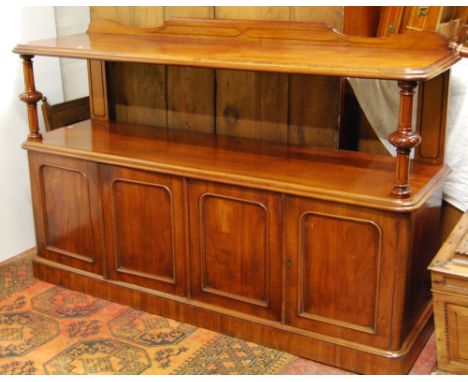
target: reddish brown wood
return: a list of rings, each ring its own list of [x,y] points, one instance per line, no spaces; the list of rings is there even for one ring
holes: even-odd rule
[[[412,131],[412,115],[414,88],[418,85],[414,82],[407,82],[399,81],[397,85],[401,88],[400,95],[400,105],[398,130],[388,136],[388,140],[395,146],[397,150],[395,183],[392,191],[392,195],[399,198],[408,198],[411,194],[409,183],[409,173],[410,155],[411,149],[421,142],[421,138],[418,133]]]
[[[448,94],[450,71],[447,71],[442,74],[428,81],[422,82],[420,84],[418,95],[418,107],[417,124],[416,128],[421,137],[421,143],[416,150],[415,160],[427,163],[440,164],[444,163],[447,112]]]
[[[185,248],[186,235],[184,226],[185,220],[185,212],[183,208],[183,187],[182,180],[178,178],[117,167],[107,166],[100,166],[101,195],[106,239],[105,241],[107,278],[174,294],[187,295]]]
[[[107,20],[94,20],[90,25],[88,34],[61,37],[16,46],[14,52],[21,54],[71,57],[91,59],[212,68],[356,77],[390,79],[416,81],[429,79],[446,70],[460,59],[459,52],[448,50],[448,41],[434,32],[390,36],[386,38],[372,38],[342,35],[321,23],[185,19],[173,19],[156,28],[136,28],[123,25]]]
[[[433,33],[374,39],[341,35],[321,24],[215,20],[173,20],[156,29],[131,28],[102,20],[91,24],[89,35],[76,35],[19,46],[14,51],[27,56],[34,54],[85,58],[90,60],[92,120],[46,133],[41,142],[30,140],[23,145],[30,153],[32,190],[39,251],[33,268],[41,279],[203,327],[216,330],[358,372],[371,373],[406,373],[429,333],[431,309],[424,270],[436,247],[442,185],[448,171],[444,166],[409,162],[410,151],[421,139],[411,129],[412,98],[416,80],[427,80],[445,71],[460,58],[460,51],[448,49],[447,41]],[[154,105],[174,104],[156,91],[153,80],[166,79],[154,64],[336,76],[351,76],[402,80],[399,129],[389,137],[398,150],[396,178],[393,158],[376,155],[296,146],[166,129],[166,113],[160,113]],[[106,80],[116,71],[143,69],[147,71],[145,84],[109,82],[112,91],[108,96]],[[164,127],[107,121],[119,113],[121,118]],[[126,107],[129,99],[138,112],[130,115]],[[27,61],[25,72],[29,77],[33,69]],[[262,124],[249,122],[249,128],[258,129]],[[301,119],[291,119],[301,131]],[[388,194],[393,184],[397,198]]]
[[[42,257],[58,263],[101,275],[103,271],[103,242],[102,223],[97,168],[96,163],[66,158],[58,156],[29,152],[29,161],[36,233],[38,254]]]
[[[73,124],[90,118],[90,102],[89,97],[85,97],[53,105],[48,104],[46,97],[43,97],[41,108],[44,120],[45,129],[48,131]]]
[[[229,187],[222,185],[190,181],[188,191],[190,218],[190,247],[191,295],[194,299],[259,317],[280,321],[281,315],[281,286],[282,268],[280,212],[280,198],[278,194],[237,187]]]
[[[188,323],[200,327],[224,333],[318,361],[356,372],[367,374],[403,374],[408,372],[433,331],[431,319],[431,310],[429,310],[413,329],[411,334],[397,352],[363,346],[358,343],[344,341],[297,328],[244,315],[206,304],[183,298],[173,299],[165,298],[152,290],[144,289],[128,284],[123,285],[72,269],[37,258],[34,265],[35,276],[50,283],[86,293],[115,302]]]
[[[28,140],[33,141],[40,141],[42,137],[39,131],[37,108],[37,102],[42,99],[42,94],[36,90],[35,85],[33,67],[32,61],[33,57],[32,55],[21,55],[23,62],[23,70],[24,78],[25,92],[20,95],[20,99],[27,104],[29,128]]]
[[[293,146],[231,137],[223,137],[207,134],[164,129],[139,125],[99,121],[78,123],[71,129],[59,129],[45,135],[42,143],[27,142],[23,146],[29,150],[61,154],[67,156],[84,158],[95,161],[214,181],[322,199],[339,201],[394,211],[408,211],[418,209],[448,174],[447,168],[419,163],[412,164],[411,180],[413,197],[403,200],[388,195],[394,180],[394,158],[379,155],[319,148]]]
[[[91,114],[93,119],[107,120],[109,117],[109,111],[107,90],[106,67],[104,60],[88,60],[88,79],[89,83],[90,105]]]

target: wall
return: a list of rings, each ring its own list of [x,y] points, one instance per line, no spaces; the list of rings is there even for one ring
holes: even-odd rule
[[[18,7],[8,6],[0,24],[0,58],[1,66],[0,77],[3,99],[0,103],[0,172],[2,176],[0,187],[0,261],[4,260],[34,246],[35,242],[26,152],[19,147],[26,137],[28,128],[26,110],[24,104],[18,100],[18,94],[23,91],[23,83],[21,61],[11,50],[17,43],[37,39],[54,37],[56,32],[53,7]],[[59,63],[58,59],[36,57],[34,61],[37,89],[47,95],[51,102],[63,102]]]
[[[86,60],[60,58],[60,62],[62,78],[64,99],[66,101],[88,96],[89,92],[88,83],[87,67]],[[62,36],[82,33],[86,32],[90,19],[90,8],[87,6],[56,6],[54,8],[57,36]]]

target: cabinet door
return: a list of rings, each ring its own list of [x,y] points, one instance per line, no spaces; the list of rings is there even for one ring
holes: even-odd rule
[[[161,291],[182,295],[186,293],[185,269],[186,257],[185,249],[183,183],[181,178],[105,165],[101,165],[100,170],[105,236],[107,278]]]
[[[191,297],[198,300],[237,311],[274,320],[280,320],[282,287],[281,274],[282,266],[280,224],[280,198],[277,194],[236,187],[194,181],[189,183],[190,249],[191,279]]]
[[[98,274],[102,274],[102,222],[96,163],[50,155],[30,152],[29,156],[31,183],[36,231],[38,253],[40,257],[68,266]]]
[[[356,207],[291,197],[287,197],[285,205],[286,255],[288,266],[286,272],[286,323],[290,325],[319,333],[380,347],[389,346],[393,307],[393,289],[396,265],[398,221],[385,213]]]

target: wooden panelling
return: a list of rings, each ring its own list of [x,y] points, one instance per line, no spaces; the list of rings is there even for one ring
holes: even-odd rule
[[[397,221],[390,215],[376,214],[369,210],[348,206],[342,206],[306,199],[287,197],[285,206],[286,256],[287,267],[286,276],[286,324],[317,332],[379,347],[392,346],[401,346],[400,338],[391,337],[392,318],[384,312],[394,303],[393,291],[394,275],[391,270],[396,266],[394,255],[397,251],[398,245],[395,241],[384,239],[398,233]]]
[[[240,313],[182,298],[173,299],[161,297],[156,293],[130,285],[121,286],[114,282],[47,263],[36,259],[34,266],[36,278],[55,284],[59,283],[65,287],[149,312],[207,329],[216,331],[278,349],[323,363],[365,374],[407,374],[433,331],[429,314],[415,327],[412,335],[403,348],[395,352],[371,348],[355,343],[334,340],[329,337],[305,331],[279,323],[267,321]]]
[[[110,72],[111,84],[110,93],[114,106],[113,117],[117,120],[205,132],[216,131],[220,134],[304,145],[335,147],[338,133],[338,106],[339,82],[337,78],[294,75],[289,82],[287,75],[219,71],[181,67],[167,67],[165,72],[161,67],[151,69],[145,66],[131,67],[125,63],[114,63]],[[282,20],[303,21],[320,21],[342,30],[342,7],[203,7],[117,7],[92,7],[91,19],[107,18],[134,26],[155,26],[168,19],[175,17],[192,17],[230,19]],[[124,89],[127,99],[122,96],[112,83],[119,83],[119,88]],[[263,129],[255,129],[253,125],[260,121]],[[167,106],[166,121],[162,114]],[[143,89],[139,88],[136,83],[144,84]],[[288,112],[289,105],[295,106]],[[125,8],[129,9],[128,13],[123,12]],[[332,100],[331,105],[325,103]]]
[[[453,373],[468,374],[468,212],[465,212],[461,217],[429,266],[431,273],[434,310],[435,331],[437,342],[437,365],[439,369]]]
[[[281,288],[281,243],[279,209],[279,197],[275,194],[239,188],[190,181],[189,190],[191,269],[191,294],[192,298],[250,314],[276,320],[280,319],[281,296],[278,292]]]
[[[381,250],[382,233],[379,226],[372,221],[351,218],[344,216],[305,212],[301,217],[299,223],[300,240],[299,269],[299,301],[298,312],[299,316],[308,319],[333,322],[337,325],[354,328],[355,330],[373,333],[375,329],[375,322],[377,303],[377,283],[379,279],[379,269]],[[357,272],[349,272],[349,269],[357,269]],[[324,300],[323,296],[329,297]]]
[[[215,71],[212,69],[200,69],[184,67],[167,66],[167,127],[172,128],[190,130],[202,132],[215,132]],[[214,6],[183,6],[167,7],[164,7],[164,17],[166,20],[172,18],[179,17],[214,18]]]
[[[337,148],[340,108],[340,79],[336,77],[329,77],[305,75],[289,75],[289,98],[288,143],[293,144]],[[290,21],[313,22],[320,22],[325,23],[341,32],[343,28],[343,7],[339,6],[291,6],[290,11]]]
[[[215,18],[220,19],[236,19],[241,20],[245,19],[258,20],[289,20],[290,11],[290,7],[282,6],[217,6],[215,9]]]
[[[104,61],[98,60],[88,60],[88,74],[89,82],[90,104],[91,115],[93,119],[97,119],[108,120],[108,99],[107,88],[106,69]]]
[[[108,62],[107,66],[108,86],[110,105],[110,116],[112,120],[165,127],[166,125],[166,67],[159,65],[132,63]]]
[[[86,174],[78,170],[48,165],[41,166],[41,182],[43,186],[43,196],[46,226],[46,248],[81,258],[86,261],[93,261],[90,257],[92,246],[91,217],[90,212],[89,187]],[[67,189],[60,188],[61,184],[66,185]]]
[[[428,81],[421,83],[419,91],[417,125],[417,129],[422,138],[421,144],[416,148],[416,160],[427,163],[440,164],[444,162],[445,137],[447,114],[447,106],[450,71],[447,71],[442,74]]]
[[[338,135],[338,128],[340,109],[340,99],[339,95],[340,79],[336,77],[313,76],[297,75],[290,75],[289,80],[289,118],[288,143],[302,145],[309,145],[321,147],[337,147]]]
[[[101,19],[105,19],[114,20],[127,25],[143,27],[153,27],[161,24],[164,19],[164,7],[158,6],[137,6],[139,7],[131,6],[92,6],[90,8],[92,20]]]
[[[455,363],[468,364],[468,307],[464,306],[457,306],[453,304],[447,304],[447,314],[449,337],[452,340],[449,343],[450,360]]]
[[[184,294],[186,290],[186,283],[185,262],[186,264],[183,203],[182,194],[182,179],[108,166],[100,166],[100,173],[102,184],[102,195],[106,234],[106,256],[108,272],[108,278],[167,292]]]
[[[97,174],[97,167],[95,163],[39,154],[30,154],[31,182],[37,191],[33,196],[33,202],[39,255],[55,262],[68,265],[91,272],[102,273],[102,242],[100,204],[98,195]]]
[[[218,70],[216,76],[216,102],[217,108],[216,112],[217,134],[251,138],[287,143],[288,134],[288,76],[274,73],[261,73],[255,72]],[[260,20],[289,20],[289,7],[263,7],[259,6],[247,7],[226,6],[215,8],[215,18],[219,19]],[[254,124],[259,123],[261,127],[254,128]]]
[[[287,104],[288,88],[287,75],[239,71],[217,70],[217,134],[287,143],[288,129],[287,121],[288,115]]]
[[[88,96],[81,98],[57,104],[51,105],[44,99],[41,107],[46,131],[48,131],[73,124],[85,120],[90,119],[90,100]]]
[[[383,6],[345,6],[343,12],[343,33],[355,36],[360,36],[375,37],[377,34],[381,14]]]

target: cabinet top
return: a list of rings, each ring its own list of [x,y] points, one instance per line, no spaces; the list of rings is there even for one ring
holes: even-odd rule
[[[13,51],[17,54],[67,57],[209,68],[353,77],[401,80],[426,80],[436,76],[447,69],[460,59],[459,53],[449,48],[449,43],[445,38],[433,32],[408,33],[381,38],[370,38],[344,35],[321,23],[195,19],[172,19],[155,28],[135,28],[107,20],[94,20],[89,26],[88,33],[60,37],[16,45]]]

